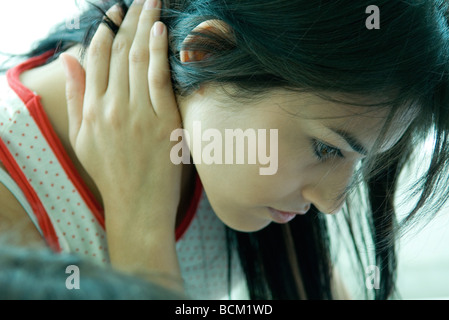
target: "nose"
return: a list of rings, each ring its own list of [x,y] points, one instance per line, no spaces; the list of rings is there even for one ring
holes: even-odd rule
[[[328,214],[335,214],[341,210],[345,202],[347,194],[347,188],[353,176],[354,170],[354,166],[339,166],[332,171],[320,176],[319,175],[302,188],[301,194],[306,201],[313,204],[319,211]]]
[[[346,196],[341,190],[339,194],[335,189],[328,187],[310,186],[303,189],[303,196],[306,200],[308,202],[312,203],[320,212],[328,214],[335,214],[341,210],[345,202]]]

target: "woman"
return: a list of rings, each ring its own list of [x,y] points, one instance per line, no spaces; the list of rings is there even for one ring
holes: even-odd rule
[[[74,165],[67,172],[80,172],[81,179],[93,195],[81,197],[92,212],[93,226],[100,239],[105,225],[109,249],[98,239],[104,259],[121,269],[133,272],[140,269],[163,270],[186,281],[186,292],[197,298],[211,297],[210,293],[234,288],[240,277],[244,277],[250,298],[301,298],[326,299],[334,297],[330,243],[324,213],[335,213],[341,210],[347,195],[360,184],[367,187],[368,209],[354,212],[368,221],[375,248],[372,259],[380,271],[380,288],[374,292],[375,298],[386,299],[393,293],[396,263],[394,241],[397,232],[395,219],[394,192],[399,174],[409,158],[416,142],[425,138],[433,128],[436,136],[432,162],[418,189],[422,194],[408,221],[427,203],[435,212],[448,196],[444,188],[447,154],[446,134],[448,119],[446,104],[448,50],[446,4],[441,1],[414,3],[399,1],[380,1],[381,27],[375,31],[365,28],[367,1],[318,4],[308,1],[253,1],[166,1],[161,11],[161,18],[168,30],[157,22],[160,3],[149,1],[146,11],[140,1],[131,6],[113,40],[104,24],[99,27],[92,41],[87,22],[102,17],[93,9],[80,17],[81,30],[58,29],[29,54],[47,65],[27,71],[21,77],[23,84],[39,94],[57,135]],[[193,132],[198,121],[203,129],[215,129],[223,133],[228,129],[277,130],[278,169],[271,175],[259,175],[260,166],[206,164],[194,143],[189,146],[195,165],[175,165],[168,157],[176,144],[168,137],[182,125],[186,132]],[[66,225],[79,213],[71,215],[41,219],[35,225],[50,226],[45,238],[57,248],[75,252],[78,247],[62,246],[60,239],[78,238],[78,233],[68,234]],[[61,51],[79,49],[78,42],[89,48],[86,61],[79,57],[86,73],[74,59],[63,57],[68,69],[68,103],[70,131],[67,135],[67,115],[64,111],[64,74],[56,59]],[[121,21],[120,10],[113,10],[107,23],[115,33]],[[45,217],[54,210],[65,210],[50,203],[42,206],[47,215],[39,215],[39,205],[34,210],[36,217]],[[167,48],[175,94],[171,91],[165,53]],[[186,265],[195,255],[202,265]],[[188,281],[187,273],[198,272]],[[188,244],[181,249],[180,240]]]

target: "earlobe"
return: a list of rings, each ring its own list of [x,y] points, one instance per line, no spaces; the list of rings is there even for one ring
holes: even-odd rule
[[[186,62],[190,62],[191,61],[189,55],[189,51],[185,50],[181,50],[180,53],[180,58],[181,62],[186,63]]]
[[[208,58],[211,54],[211,53],[204,51],[192,49],[188,49],[195,43],[200,41],[201,36],[195,34],[198,33],[209,33],[218,34],[225,37],[229,37],[230,30],[229,26],[224,22],[220,20],[216,19],[212,19],[203,22],[193,29],[191,33],[186,37],[182,44],[182,48],[180,52],[180,58],[181,62],[185,63],[187,62],[202,61]]]

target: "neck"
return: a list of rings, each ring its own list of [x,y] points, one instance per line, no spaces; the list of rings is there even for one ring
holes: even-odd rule
[[[20,80],[26,87],[35,92],[41,97],[41,103],[54,129],[72,162],[82,178],[98,202],[102,205],[102,200],[101,195],[93,181],[80,163],[73,149],[69,139],[68,130],[68,120],[67,107],[65,93],[65,74],[62,66],[60,60],[56,60],[48,64],[23,72],[20,77]],[[181,200],[179,206],[177,220],[178,225],[185,215],[193,193],[194,169],[194,165],[183,165],[183,173],[181,190]],[[81,45],[77,45],[66,51],[80,60],[80,51]]]

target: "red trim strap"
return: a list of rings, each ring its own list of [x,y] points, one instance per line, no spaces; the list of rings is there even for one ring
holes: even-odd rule
[[[80,176],[73,163],[69,157],[56,133],[53,128],[44,109],[40,103],[41,97],[34,93],[20,82],[20,75],[25,71],[43,64],[54,54],[55,50],[51,50],[39,56],[33,57],[11,69],[6,72],[7,79],[10,86],[17,94],[21,99],[28,109],[42,133],[67,175],[99,223],[104,228],[104,213],[102,207],[96,200],[92,193]]]
[[[180,224],[176,229],[175,236],[176,241],[178,241],[185,233],[193,220],[193,219],[198,208],[203,189],[201,181],[199,177],[198,173],[196,173],[195,187],[193,197],[190,204],[187,212],[186,215]]]
[[[12,178],[22,190],[30,205],[36,217],[44,238],[50,248],[57,252],[61,251],[58,238],[54,228],[38,195],[28,181],[22,170],[20,168],[2,139],[0,139],[0,159]],[[5,142],[10,144],[10,141]]]

